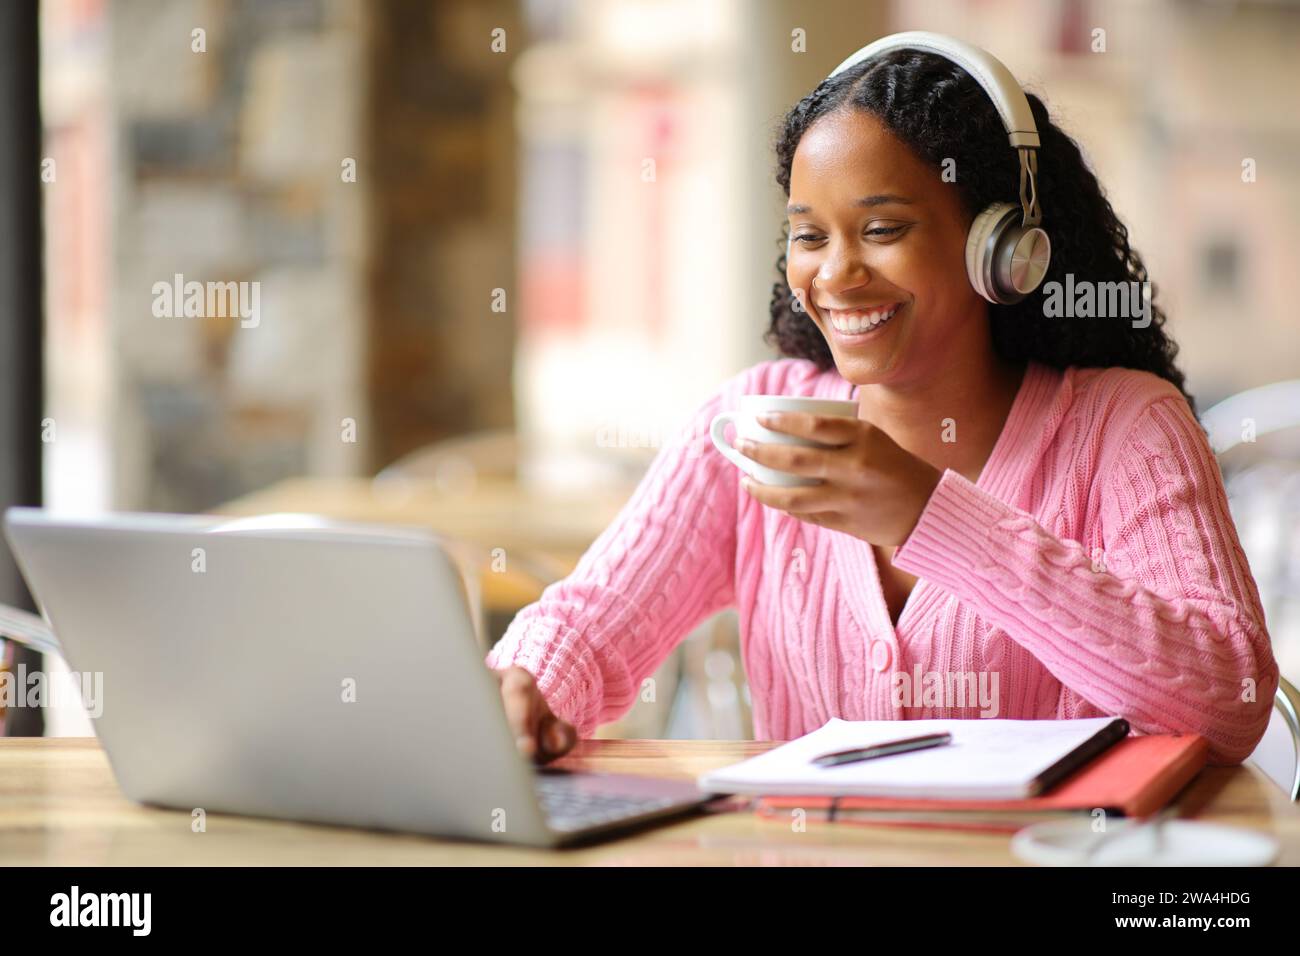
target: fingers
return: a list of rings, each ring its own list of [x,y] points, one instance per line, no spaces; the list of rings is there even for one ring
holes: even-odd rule
[[[849,444],[857,439],[863,423],[861,419],[835,415],[823,415],[806,412],[785,412],[767,412],[757,418],[758,424],[770,430],[814,440],[822,444],[836,446]]]
[[[549,708],[541,721],[538,739],[541,745],[540,753],[543,762],[557,758],[572,749],[577,739],[576,731],[570,724],[550,713]]]
[[[557,758],[570,750],[577,743],[577,733],[575,728],[555,715],[550,709],[532,674],[516,665],[498,673],[507,720],[521,754],[537,763],[544,763]]]
[[[828,453],[828,449],[822,449],[769,442],[756,442],[750,439],[739,438],[733,444],[737,451],[759,464],[778,470],[803,476],[823,479],[837,475],[840,470],[836,464],[837,456]]]
[[[822,486],[806,487],[795,487],[767,485],[746,476],[742,483],[746,492],[762,504],[810,520],[813,515],[820,515],[824,518],[830,518],[841,505],[840,497]]]
[[[794,515],[799,519],[815,525],[833,528],[841,527],[845,522],[845,517],[842,513],[833,511],[823,511],[819,512],[799,513]]]
[[[734,443],[737,451],[761,465],[801,476],[825,480],[851,479],[860,475],[865,422],[855,418],[794,413],[772,413],[773,417],[767,426],[772,430],[818,441],[818,446],[786,444],[778,442],[761,442],[739,436]]]
[[[511,667],[500,673],[501,694],[508,724],[515,738],[519,751],[527,757],[534,757],[537,751],[536,734],[536,710],[529,687],[533,685],[532,676],[521,668]]]

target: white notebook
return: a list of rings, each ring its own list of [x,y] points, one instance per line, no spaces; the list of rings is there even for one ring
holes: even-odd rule
[[[1045,791],[1128,733],[1128,723],[1121,718],[1106,717],[1070,720],[944,719],[893,721],[847,721],[834,717],[818,730],[748,760],[700,776],[698,786],[707,792],[765,795],[889,797],[911,799],[1022,799]],[[952,733],[951,744],[829,767],[812,764],[812,758],[830,752],[941,731]]]

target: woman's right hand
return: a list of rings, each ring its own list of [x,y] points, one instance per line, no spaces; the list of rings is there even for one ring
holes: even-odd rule
[[[546,763],[559,757],[570,750],[577,742],[577,732],[573,726],[553,714],[537,686],[534,676],[522,667],[511,666],[494,672],[497,677],[509,725],[516,738],[516,744],[521,754],[539,764]]]

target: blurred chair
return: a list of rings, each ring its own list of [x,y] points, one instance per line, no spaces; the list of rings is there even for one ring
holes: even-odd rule
[[[1201,421],[1209,433],[1210,444],[1216,455],[1221,457],[1241,445],[1255,443],[1243,436],[1245,422],[1252,422],[1255,440],[1262,436],[1278,436],[1281,440],[1279,447],[1293,459],[1300,457],[1300,435],[1294,431],[1300,423],[1300,378],[1273,383],[1240,392],[1221,401],[1203,413]]]
[[[750,695],[740,651],[738,614],[733,607],[707,618],[683,643],[681,648],[682,668],[680,684],[668,722],[666,736],[676,739],[689,738],[747,740],[753,738]]]
[[[747,689],[739,653],[738,619],[734,611],[724,611],[703,621],[674,650],[656,672],[626,716],[599,729],[600,737],[749,739],[753,736]],[[471,493],[479,483],[498,481],[523,482],[528,474],[521,442],[515,430],[495,428],[439,441],[403,456],[380,471],[373,481],[377,488],[430,483],[449,493]],[[654,453],[654,448],[611,448],[592,454],[573,453],[595,480],[624,483],[630,492]],[[544,553],[521,553],[517,549],[510,552],[511,567],[535,580],[538,591],[563,577],[566,571]],[[485,566],[490,558],[483,545],[461,539],[452,548],[467,567]],[[483,629],[488,644],[503,632],[514,612],[504,615],[489,613]]]
[[[375,479],[379,484],[395,480],[433,480],[441,484],[461,484],[479,477],[509,479],[517,478],[520,455],[520,442],[513,428],[480,431],[440,441],[416,450],[398,459],[379,472]]]
[[[1272,717],[1263,737],[1249,760],[1282,788],[1294,802],[1300,798],[1300,690],[1282,677],[1275,699]]]
[[[1300,505],[1300,380],[1287,380],[1244,391],[1229,397],[1207,410],[1201,419],[1220,466],[1232,514],[1258,586],[1274,648],[1283,675],[1275,698],[1271,721],[1250,760],[1295,800],[1300,798],[1300,694],[1286,675],[1295,675],[1300,658]]]
[[[381,470],[372,481],[376,489],[388,491],[410,485],[432,484],[442,492],[453,494],[471,494],[481,481],[516,481],[521,447],[514,429],[504,428],[475,432],[439,441],[406,454]],[[491,550],[479,543],[460,537],[443,540],[461,568],[474,617],[477,634],[485,652],[508,624],[508,618],[485,606],[482,597],[481,569],[491,565]],[[522,553],[516,548],[509,557],[513,568],[532,580],[538,591],[564,575],[547,556]]]
[[[748,689],[739,653],[738,616],[734,609],[727,609],[705,619],[679,643],[642,689],[637,701],[623,718],[602,728],[597,736],[663,739],[718,739],[747,740],[753,737]]]

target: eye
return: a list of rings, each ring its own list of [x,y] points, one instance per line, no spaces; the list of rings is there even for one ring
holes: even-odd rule
[[[874,237],[885,238],[898,235],[907,229],[907,223],[889,227],[877,227],[866,230],[863,235]],[[791,237],[793,242],[808,245],[820,241],[825,238],[817,234],[807,233]]]

